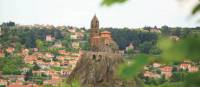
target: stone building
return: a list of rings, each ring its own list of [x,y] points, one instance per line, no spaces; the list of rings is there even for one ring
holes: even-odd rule
[[[72,83],[73,80],[77,80],[81,85],[81,87],[140,87],[135,85],[137,85],[137,81],[133,80],[127,81],[122,79],[118,76],[115,75],[117,71],[116,71],[119,65],[120,64],[124,63],[123,59],[120,53],[119,54],[118,46],[113,40],[111,36],[111,33],[107,31],[100,32],[99,26],[99,22],[96,16],[94,16],[91,22],[90,36],[89,40],[90,46],[90,50],[85,52],[83,52],[82,58],[78,61],[75,67],[71,73],[70,74],[68,81],[68,83]]]
[[[106,52],[104,51],[111,52],[115,52],[118,48],[117,44],[112,40],[111,33],[108,31],[106,31],[100,32],[99,25],[99,21],[97,17],[96,18],[96,14],[92,19],[91,23],[90,36],[89,42],[90,44],[90,49],[93,51],[102,51]]]

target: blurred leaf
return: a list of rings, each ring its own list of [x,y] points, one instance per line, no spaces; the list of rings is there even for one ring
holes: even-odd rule
[[[116,3],[123,3],[129,0],[103,0],[101,4],[102,5],[110,6]]]
[[[189,73],[186,77],[184,83],[184,87],[199,87],[200,85],[200,72],[196,72],[198,73]]]
[[[161,56],[165,62],[177,61],[181,60],[182,57],[183,59],[183,55],[182,54],[178,52],[180,47],[174,45],[179,43],[175,42],[173,42],[173,41],[166,37],[164,37],[160,39],[158,43],[158,47],[162,50]]]
[[[72,87],[81,87],[81,86],[79,82],[75,80],[75,82],[74,80],[71,86]]]
[[[193,15],[200,11],[200,3],[198,4],[193,8],[192,13]]]
[[[120,66],[119,69],[118,73],[121,77],[126,78],[132,78],[138,75],[143,69],[145,65],[149,63],[149,57],[148,59],[149,56],[145,54],[140,54],[136,55],[135,59],[128,63]]]
[[[200,44],[199,46],[200,42],[200,36],[198,35],[196,36],[189,36],[186,38],[181,39],[177,41],[174,41],[166,37],[165,37],[160,40],[159,39],[158,45],[159,47],[162,51],[161,55],[163,59],[167,62],[180,61],[184,59],[188,59],[199,60],[198,58],[200,57]]]

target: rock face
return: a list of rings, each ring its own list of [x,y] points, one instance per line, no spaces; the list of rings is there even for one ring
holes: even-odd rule
[[[120,54],[115,53],[101,52],[86,52],[83,56],[83,58],[79,61],[69,77],[69,82],[74,80],[78,80],[81,84],[82,87],[136,87],[136,82],[135,82],[132,80],[127,81],[123,80],[116,75],[116,70],[119,64],[123,63],[123,59],[121,58]]]
[[[77,64],[75,68],[70,75],[69,78],[68,82],[70,83],[74,80],[78,80],[80,83],[82,87],[139,87],[135,84],[137,83],[136,80],[124,80],[120,78],[116,75],[117,69],[119,64],[123,63],[123,60],[121,55],[119,54],[118,45],[112,40],[110,32],[106,31],[99,33],[99,22],[96,16],[94,16],[91,22],[90,37],[90,41],[89,39],[90,45],[90,51],[84,53],[82,57]]]

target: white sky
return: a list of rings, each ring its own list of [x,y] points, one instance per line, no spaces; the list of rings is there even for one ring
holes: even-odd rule
[[[190,12],[192,8],[199,0],[185,0],[181,3],[180,0],[130,0],[123,4],[117,4],[110,7],[100,6],[101,0],[0,0],[0,23],[9,21],[13,21],[17,23],[24,24],[42,24],[65,25],[70,25],[80,27],[84,27],[89,28],[90,23],[91,19],[95,13],[98,17],[100,21],[100,27],[131,27],[157,26],[167,25],[173,27],[177,26],[188,27],[195,27],[200,25],[197,21],[197,19],[200,19],[200,15],[199,14],[193,17],[190,17]]]

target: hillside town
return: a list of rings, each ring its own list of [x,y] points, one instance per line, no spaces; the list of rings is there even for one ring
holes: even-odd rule
[[[31,41],[38,35],[30,36],[32,39],[27,39],[31,43],[23,42],[22,47],[17,44],[18,37],[12,37],[10,42],[5,44],[6,43],[0,43],[0,59],[1,59],[0,63],[11,64],[9,65],[2,65],[0,71],[0,87],[58,87],[61,82],[67,79],[73,70],[76,66],[77,62],[81,59],[85,51],[88,51],[90,45],[92,51],[101,51],[111,53],[111,52],[116,53],[115,49],[118,49],[117,44],[121,42],[116,43],[112,40],[117,40],[114,36],[109,29],[101,32],[98,30],[99,26],[98,23],[98,19],[95,14],[91,22],[91,32],[84,28],[79,28],[68,26],[69,27],[63,26],[59,26],[55,27],[52,25],[21,25],[10,23],[2,24],[0,31],[1,39],[5,35],[10,33],[14,29],[23,29],[28,31],[32,29],[41,30],[47,30],[47,33],[41,34],[43,37],[43,39],[35,39],[35,46]],[[188,73],[199,72],[200,63],[195,61],[186,60],[176,64],[170,64],[170,65],[157,62],[153,62],[152,64],[145,66],[143,71],[140,76],[147,84],[150,80],[148,79],[163,79],[167,80],[172,78],[178,73],[183,73],[181,72]],[[126,61],[126,56],[134,55],[138,53],[143,52],[142,46],[135,44],[137,42],[129,41],[124,48],[119,50],[119,54],[123,56]],[[142,28],[132,32],[140,32],[152,34],[162,34],[161,29],[156,27],[151,28],[149,27]],[[174,39],[176,41],[180,40],[181,35],[177,36],[176,34],[170,35],[170,39]],[[157,51],[153,52],[151,50],[147,53],[153,53],[157,54]],[[59,39],[59,35],[63,35],[63,39]],[[48,30],[53,30],[53,33],[48,33]],[[7,32],[6,28],[10,28],[11,30]],[[61,32],[57,32],[56,30],[61,30]],[[14,65],[9,63],[17,63]],[[145,47],[144,53],[146,52],[146,48]],[[106,46],[112,46],[109,48]],[[176,78],[180,78],[182,77],[174,77]],[[103,43],[100,42],[103,40]],[[6,40],[3,42],[7,42]],[[12,62],[8,61],[12,60]],[[148,45],[143,46],[149,46]]]
[[[20,74],[14,75],[5,75],[4,72],[0,71],[0,86],[11,87],[39,87],[47,85],[57,86],[58,84],[68,76],[76,65],[76,64],[81,57],[82,53],[82,50],[80,49],[79,42],[77,41],[72,43],[72,48],[76,49],[78,51],[74,52],[66,51],[63,46],[60,42],[57,42],[49,47],[45,47],[48,49],[45,51],[40,50],[42,49],[36,48],[21,48],[20,51],[16,52],[16,48],[12,46],[8,47],[5,49],[0,49],[0,58],[3,58],[7,56],[16,56],[21,57],[25,64],[24,66],[20,68]],[[71,29],[67,32],[71,32],[72,34],[69,38],[73,40],[82,39],[83,37],[83,32],[77,32],[76,29]],[[50,43],[56,40],[52,35],[46,35],[46,38],[44,42]],[[54,52],[51,51],[54,50]]]

